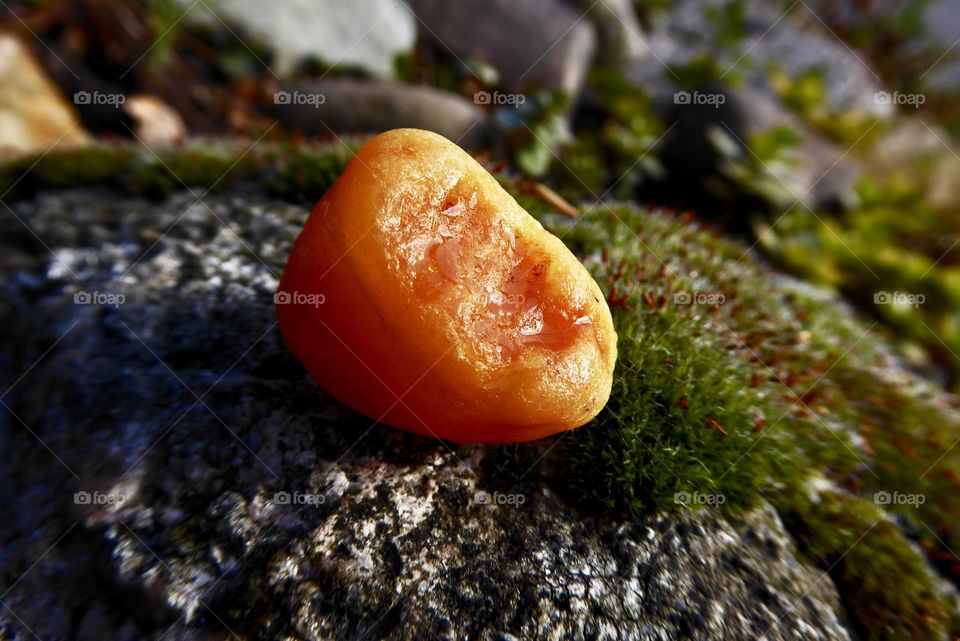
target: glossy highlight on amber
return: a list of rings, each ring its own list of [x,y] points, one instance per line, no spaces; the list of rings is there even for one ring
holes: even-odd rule
[[[294,245],[277,292],[277,316],[286,343],[322,387],[339,400],[375,420],[406,430],[459,442],[505,443],[531,440],[585,424],[601,410],[609,397],[616,354],[616,334],[603,294],[584,267],[560,241],[541,227],[474,158],[441,136],[421,130],[399,129],[378,135],[360,149],[338,181],[320,200]]]

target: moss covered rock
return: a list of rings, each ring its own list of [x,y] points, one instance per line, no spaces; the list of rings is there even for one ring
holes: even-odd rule
[[[190,150],[152,159],[128,149],[105,149],[103,158],[51,154],[36,163],[0,169],[0,178],[14,185],[13,215],[3,218],[2,379],[8,411],[0,420],[0,444],[15,455],[3,470],[1,517],[10,524],[4,601],[24,622],[0,610],[0,619],[22,633],[25,621],[42,639],[79,633],[159,639],[171,625],[181,636],[236,634],[276,638],[437,637],[522,638],[823,638],[943,638],[954,605],[939,575],[953,580],[960,453],[950,447],[960,427],[955,399],[900,367],[883,335],[826,292],[775,273],[744,248],[700,229],[684,218],[627,204],[589,206],[575,222],[524,196],[524,204],[583,258],[608,296],[622,341],[612,402],[591,425],[527,446],[459,448],[377,426],[324,397],[283,346],[273,322],[273,294],[285,256],[311,205],[344,166],[349,149],[263,146]]]

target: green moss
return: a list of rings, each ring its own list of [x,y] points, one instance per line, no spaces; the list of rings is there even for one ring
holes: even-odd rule
[[[861,370],[841,365],[834,372],[835,380],[846,392],[852,406],[848,411],[858,420],[858,430],[875,462],[871,468],[877,477],[865,475],[863,481],[867,494],[884,504],[885,509],[908,522],[941,571],[954,581],[960,580],[960,569],[952,552],[960,540],[960,455],[954,446],[960,430],[960,422],[947,404],[948,400],[931,387],[906,380],[886,380],[880,377],[867,378]]]
[[[859,319],[826,292],[782,278],[746,255],[743,247],[697,230],[686,221],[624,205],[608,209],[596,207],[575,224],[554,221],[553,228],[586,262],[610,297],[624,303],[613,308],[621,342],[617,389],[611,406],[622,410],[627,399],[638,412],[631,420],[649,422],[646,389],[681,390],[685,397],[711,399],[705,404],[725,407],[747,424],[746,408],[765,419],[764,431],[790,436],[778,445],[810,469],[854,490],[924,494],[929,498],[917,512],[929,524],[955,523],[960,511],[960,448],[949,449],[960,430],[956,401],[902,370],[891,369],[893,354],[879,327]],[[654,426],[665,433],[677,428],[689,414],[671,406],[657,409]],[[725,302],[720,306],[675,304],[674,293],[722,294]],[[778,470],[777,485],[794,489],[805,475],[791,465]],[[710,369],[724,373],[719,377],[711,376]],[[737,382],[727,386],[716,378]],[[691,370],[676,366],[683,361]]]
[[[206,191],[246,186],[263,189],[278,197],[315,202],[343,171],[357,145],[357,140],[318,145],[297,143],[264,141],[254,145],[230,142],[201,142],[182,148],[153,151],[134,145],[98,145],[75,150],[54,152],[41,156],[27,156],[0,166],[0,193],[8,191],[7,199],[26,197],[42,189],[56,187],[107,185],[117,189],[153,197],[162,197],[186,188],[194,190],[200,195]]]
[[[226,186],[233,182],[242,171],[230,172],[234,157],[233,150],[211,148],[194,148],[181,152],[161,151],[148,162],[140,163],[131,176],[131,183],[135,190],[148,195],[161,196],[186,188],[194,189],[201,193],[209,189]]]
[[[801,402],[784,381],[798,387],[820,375],[831,355],[839,356],[855,341],[833,317],[823,320],[836,325],[814,352],[804,328],[816,324],[797,292],[771,284],[772,277],[751,260],[741,260],[743,249],[696,229],[688,222],[622,205],[612,209],[596,208],[574,224],[561,222],[553,228],[581,256],[609,297],[619,337],[619,358],[611,402],[595,422],[562,438],[561,447],[570,468],[564,482],[584,504],[603,506],[634,514],[653,509],[674,508],[682,494],[723,495],[724,506],[734,509],[755,505],[760,492],[791,491],[802,486],[810,469],[828,469],[841,476],[854,472],[860,463],[847,435],[835,433]]]
[[[753,371],[748,362],[731,355],[731,347],[719,324],[728,293],[719,288],[704,288],[683,269],[674,246],[647,251],[630,226],[656,245],[671,242],[670,238],[652,236],[649,226],[663,222],[619,208],[619,219],[599,210],[569,230],[564,239],[576,250],[589,256],[585,261],[609,298],[618,335],[618,363],[610,402],[593,424],[575,431],[561,441],[565,459],[571,463],[565,480],[580,501],[633,514],[680,505],[721,503],[732,509],[755,504],[760,490],[775,478],[797,477],[796,458],[789,456],[779,433],[768,437],[761,432],[762,411],[766,405],[761,387],[752,384]],[[654,252],[665,257],[666,263],[660,266]]]
[[[0,166],[0,194],[6,194],[5,199],[12,199],[45,187],[61,187],[104,183],[117,184],[118,180],[136,159],[137,153],[133,147],[93,146],[41,154],[25,155]]]
[[[322,147],[319,154],[317,148],[301,146],[291,146],[272,151],[270,155],[270,171],[260,177],[262,186],[271,194],[297,201],[305,201],[312,205],[327,188],[335,182],[360,144],[361,140],[352,138],[340,144],[334,144]]]
[[[643,311],[639,289],[627,290],[628,302],[614,313],[620,340],[620,364],[616,373],[611,401],[591,426],[575,431],[561,443],[570,463],[568,482],[576,498],[628,513],[688,505],[724,505],[732,509],[755,504],[761,490],[795,461],[787,459],[779,436],[764,438],[759,429],[762,398],[750,384],[752,375],[746,363],[733,358],[708,327],[680,311]]]
[[[834,492],[823,492],[814,501],[803,501],[783,510],[785,522],[796,540],[801,555],[809,562],[824,570],[835,582],[844,604],[862,638],[879,640],[942,639],[948,618],[949,607],[934,585],[932,577],[921,554],[905,540],[901,532],[880,509],[864,500]]]

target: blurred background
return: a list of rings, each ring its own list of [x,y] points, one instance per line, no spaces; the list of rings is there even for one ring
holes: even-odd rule
[[[37,1],[4,0],[0,9],[0,158],[44,154],[53,148],[118,143],[161,149],[225,137],[248,141],[357,141],[362,134],[405,126],[432,129],[452,139],[493,165],[516,173],[530,190],[561,208],[606,199],[650,203],[688,213],[762,251],[772,263],[805,279],[835,288],[890,330],[910,365],[960,390],[960,159],[956,137],[960,132],[960,1],[956,0],[696,0],[277,0],[119,0]]]
[[[0,524],[0,639],[434,638],[960,638],[960,403],[960,341],[960,0],[0,0],[0,381]],[[521,447],[454,447],[375,424],[318,392],[276,332],[274,303],[279,273],[308,212],[369,134],[399,126],[435,130],[472,152],[525,207],[581,254],[607,294],[621,335],[614,396],[594,425]],[[688,292],[729,295],[729,304],[692,301]],[[604,583],[614,566],[630,581]]]

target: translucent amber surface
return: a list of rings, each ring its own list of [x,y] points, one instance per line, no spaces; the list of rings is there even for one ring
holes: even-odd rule
[[[483,167],[455,144],[436,134],[403,128],[381,134],[366,144],[315,208],[293,248],[278,291],[276,311],[286,343],[327,392],[371,418],[399,428],[458,442],[504,443],[530,440],[582,425],[597,414],[609,398],[617,343],[610,313],[600,289],[573,254],[518,205]]]

